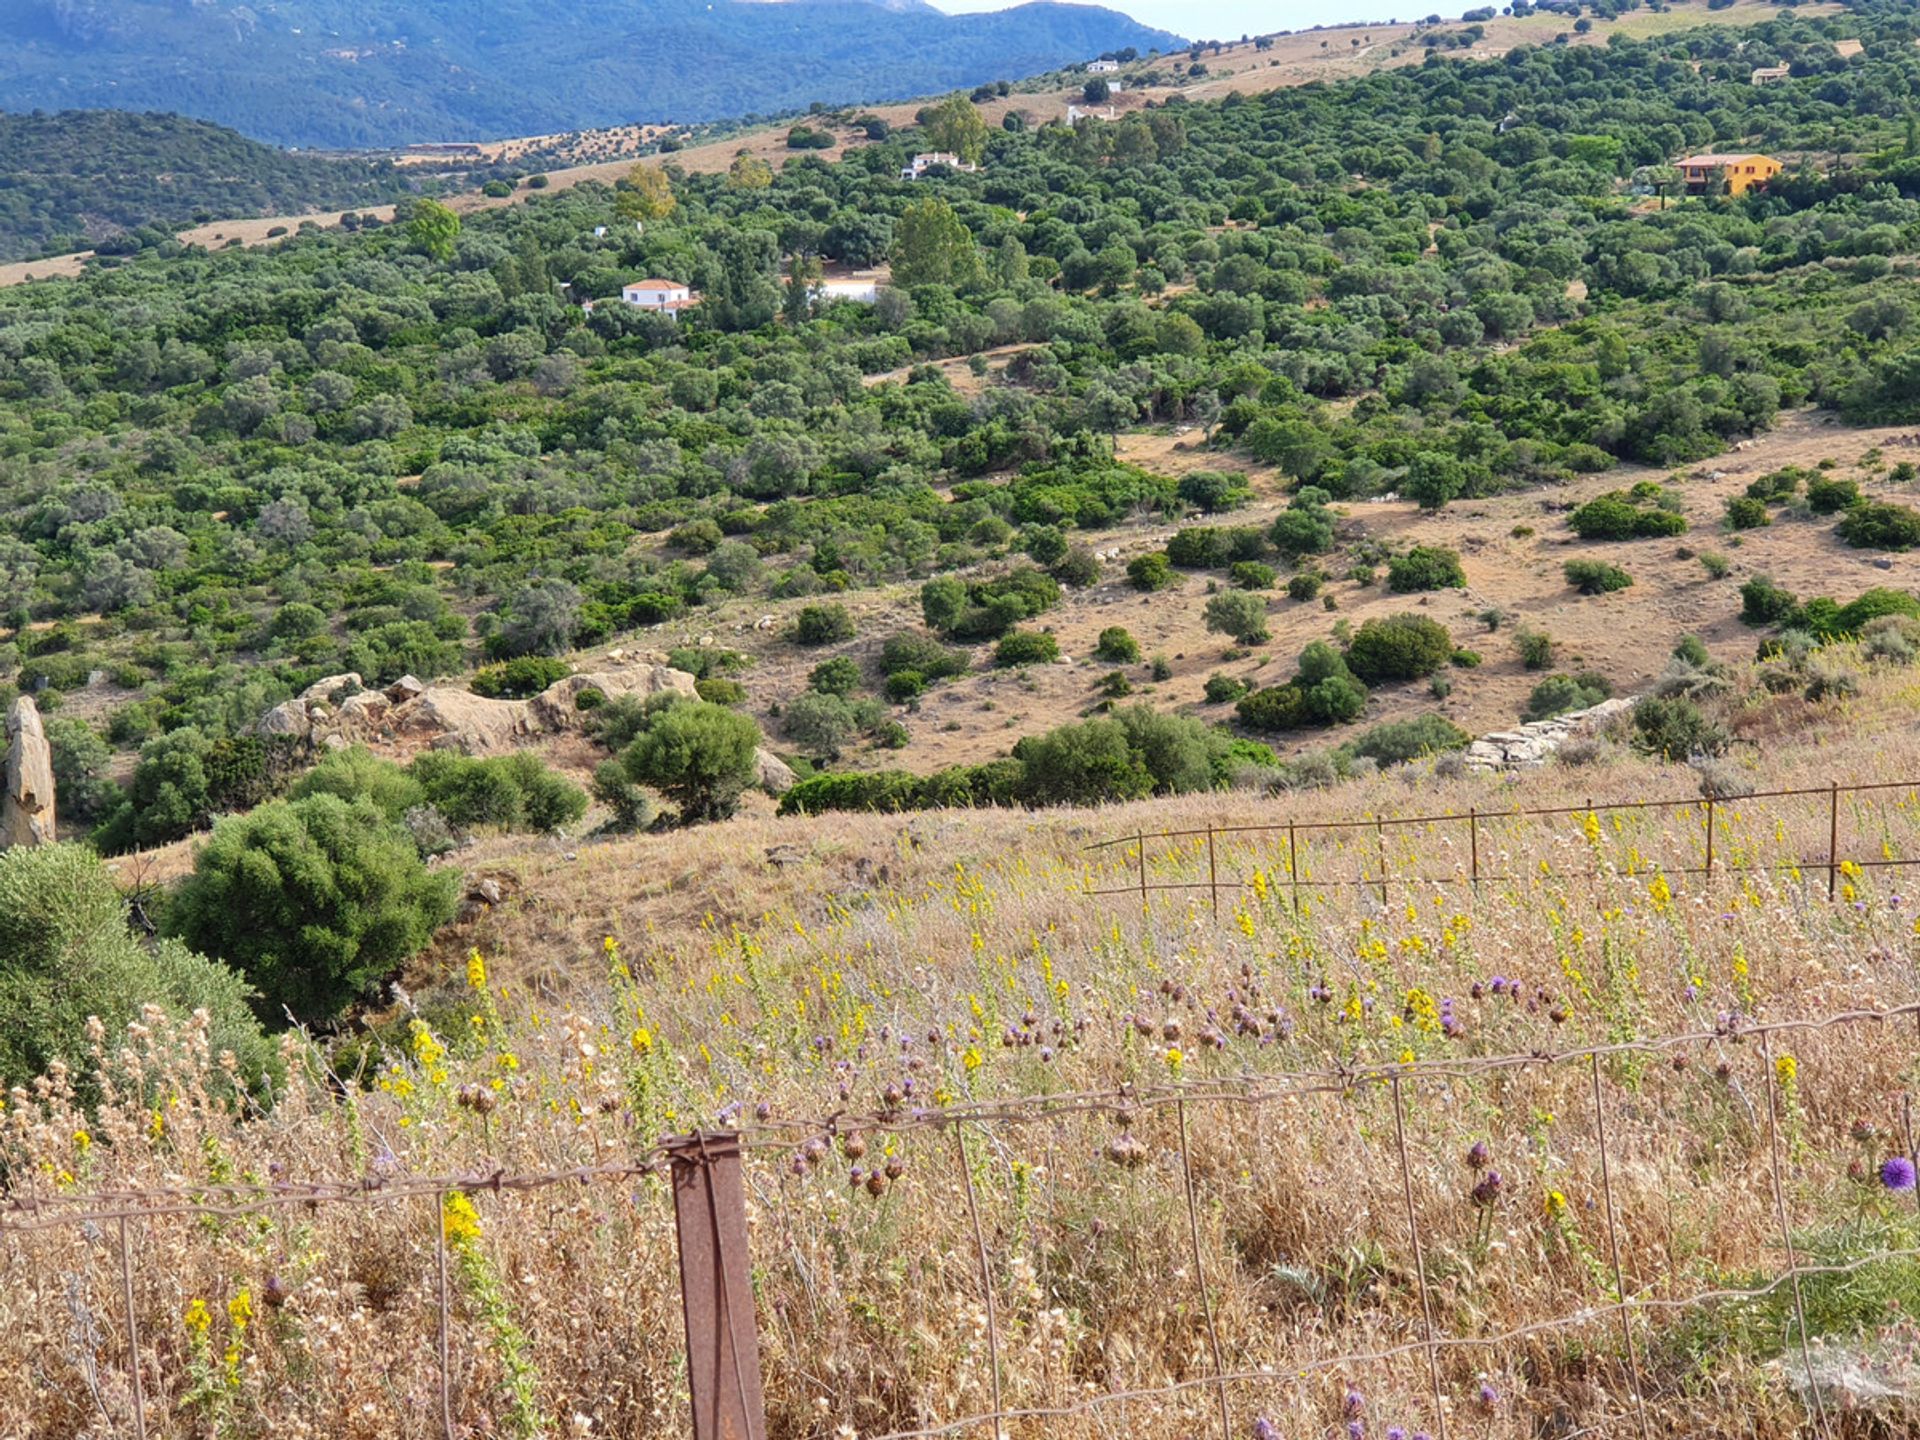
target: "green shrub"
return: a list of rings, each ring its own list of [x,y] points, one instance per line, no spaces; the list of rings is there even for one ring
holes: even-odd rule
[[[1635,704],[1632,715],[1637,747],[1649,754],[1676,761],[1685,760],[1697,755],[1714,756],[1724,753],[1731,741],[1727,733],[1693,702],[1679,697],[1670,698],[1648,695]]]
[[[590,712],[598,709],[607,703],[608,697],[604,691],[594,686],[585,686],[576,691],[574,698],[575,711],[580,712]]]
[[[821,760],[836,761],[859,727],[853,708],[843,696],[819,691],[807,691],[796,697],[787,705],[781,720],[785,734],[808,753]]]
[[[1778,504],[1791,499],[1798,491],[1805,472],[1796,467],[1788,466],[1759,477],[1750,483],[1745,492],[1746,496],[1766,504]]]
[[[1425,677],[1449,662],[1455,648],[1445,627],[1426,617],[1405,613],[1385,619],[1368,620],[1359,628],[1347,650],[1346,660],[1354,675],[1368,684]]]
[[[807,646],[818,646],[851,640],[855,634],[855,625],[851,615],[842,604],[809,604],[799,610],[789,633],[795,643]]]
[[[604,828],[613,833],[633,833],[647,828],[655,818],[654,806],[649,796],[632,781],[619,761],[610,759],[601,762],[595,770],[592,779],[592,796],[610,811],[610,817]]]
[[[1023,767],[1017,792],[1021,802],[1031,806],[1107,803],[1155,794],[1175,794],[1210,788],[1215,781],[1214,763],[1227,749],[1226,738],[1198,721],[1137,706],[1104,718],[1068,725],[1042,735],[1026,737],[1015,745],[1013,754]]]
[[[1158,552],[1151,552],[1137,557],[1128,563],[1126,572],[1130,581],[1136,589],[1148,592],[1161,590],[1174,583],[1175,578],[1168,555]]]
[[[1638,486],[1632,491],[1608,492],[1576,508],[1568,517],[1569,526],[1584,540],[1620,540],[1678,535],[1687,529],[1684,517],[1659,505],[1667,497],[1657,485],[1644,492]]]
[[[1139,662],[1141,652],[1137,641],[1125,627],[1113,626],[1100,631],[1094,650],[1095,657],[1105,662],[1118,664]]]
[[[1209,632],[1227,634],[1241,644],[1261,643],[1269,638],[1266,603],[1257,595],[1244,591],[1230,590],[1211,596],[1204,609],[1204,623]]]
[[[1730,560],[1723,554],[1716,551],[1701,551],[1698,557],[1700,564],[1710,580],[1720,580],[1726,578],[1731,569]]]
[[[525,655],[503,662],[485,666],[475,672],[469,684],[472,693],[488,698],[523,699],[532,697],[572,673],[572,667],[564,661],[543,655]]]
[[[1384,722],[1371,727],[1344,747],[1354,757],[1371,759],[1383,766],[1403,763],[1428,755],[1463,748],[1473,737],[1440,715],[1428,714],[1403,720]]]
[[[1740,587],[1742,606],[1740,618],[1744,623],[1756,626],[1789,624],[1799,613],[1799,603],[1792,593],[1774,584],[1769,575],[1754,575]]]
[[[747,697],[746,689],[741,683],[729,677],[713,676],[700,679],[695,682],[695,690],[699,699],[712,703],[731,706],[743,703]]]
[[[453,915],[459,879],[455,871],[428,872],[410,836],[367,799],[349,801],[332,794],[314,794],[299,800],[272,802],[249,815],[224,819],[196,855],[193,873],[183,881],[166,912],[167,929],[190,946],[220,955],[259,990],[261,1012],[274,1017],[284,1010],[300,1023],[327,1024],[397,970]]]
[[[1411,593],[1465,587],[1466,581],[1458,552],[1446,547],[1416,546],[1405,555],[1391,559],[1388,568],[1388,588],[1395,593]]]
[[[1251,501],[1251,491],[1246,475],[1234,472],[1192,471],[1178,480],[1176,490],[1179,500],[1210,514],[1242,507]]]
[[[1309,601],[1318,596],[1323,585],[1323,577],[1314,572],[1303,572],[1289,577],[1287,592],[1290,598],[1300,601]]]
[[[1087,588],[1098,581],[1102,572],[1100,564],[1092,551],[1083,546],[1075,546],[1049,567],[1049,574],[1063,585],[1077,589]]]
[[[1726,501],[1726,519],[1729,528],[1736,531],[1766,527],[1772,524],[1771,515],[1765,503],[1749,496],[1738,496]]]
[[[1234,587],[1245,590],[1266,590],[1272,587],[1277,577],[1275,569],[1264,562],[1251,560],[1233,562],[1229,570],[1229,581]]]
[[[917,670],[899,670],[885,676],[884,690],[889,700],[897,704],[904,704],[916,698],[926,690],[928,685],[927,677]]]
[[[1057,639],[1049,633],[1028,631],[1015,631],[1003,637],[995,646],[994,665],[1005,668],[1040,663],[1053,663],[1058,661],[1060,653]]]
[[[740,796],[755,777],[759,730],[749,717],[717,705],[684,701],[666,708],[620,757],[631,779],[663,791],[679,808],[683,824],[727,818],[736,810]]]
[[[457,827],[493,826],[506,830],[542,833],[558,830],[580,818],[588,804],[586,794],[529,751],[487,758],[468,757],[451,751],[427,751],[413,759],[406,772],[420,783],[425,800]]]
[[[427,803],[427,795],[419,780],[400,765],[378,756],[361,745],[327,754],[291,787],[289,797],[296,800],[327,793],[350,802],[363,798],[370,800],[389,820],[398,821],[410,810]]]
[[[1555,643],[1550,635],[1543,631],[1522,627],[1515,630],[1514,637],[1516,651],[1525,669],[1538,670],[1549,668],[1553,662],[1555,651]]]
[[[1861,495],[1858,483],[1854,480],[1821,476],[1810,481],[1807,488],[1807,500],[1809,508],[1813,513],[1822,515],[1833,514],[1850,508],[1860,501]]]
[[[1528,698],[1522,717],[1528,723],[1570,711],[1587,709],[1610,697],[1613,686],[1603,677],[1589,671],[1576,675],[1552,675],[1535,685]]]
[[[1132,683],[1122,671],[1115,670],[1106,673],[1096,682],[1095,689],[1097,694],[1108,700],[1124,698],[1134,693]]]
[[[249,1007],[258,996],[237,973],[170,938],[151,945],[129,931],[126,899],[96,853],[77,845],[15,847],[0,854],[0,1090],[29,1085],[57,1060],[64,1061],[85,1102],[92,1100],[89,1020],[98,1016],[110,1037],[121,1037],[148,1004],[158,1004],[179,1024],[200,1009],[209,1017],[206,1041],[213,1053],[232,1052],[239,1082],[250,1090],[277,1069],[276,1053]]]
[[[1246,695],[1252,686],[1244,679],[1217,673],[1208,677],[1204,687],[1205,698],[1210,703],[1220,704],[1235,701]]]
[[[969,657],[964,650],[944,646],[931,636],[909,631],[893,635],[881,646],[880,667],[883,674],[890,676],[909,670],[920,676],[924,684],[965,674],[970,667]]]
[[[1277,732],[1303,727],[1309,723],[1303,692],[1297,683],[1291,681],[1282,685],[1259,689],[1243,695],[1236,704],[1236,713],[1242,723],[1255,730]]]
[[[1622,568],[1595,559],[1575,559],[1564,562],[1563,571],[1567,582],[1583,594],[1589,595],[1615,592],[1633,585],[1632,577]]]
[[[862,676],[858,665],[848,657],[836,656],[814,667],[809,676],[808,685],[811,690],[844,697],[850,695],[861,684]]]
[[[1920,601],[1912,592],[1884,587],[1874,587],[1839,609],[1829,638],[1862,634],[1874,620],[1888,616],[1920,618]]]
[[[1043,571],[1030,567],[1019,567],[1000,577],[968,583],[955,576],[939,576],[923,585],[921,595],[923,618],[931,630],[965,639],[995,638],[1024,620],[1034,617],[1058,604],[1061,594],[1060,583]],[[915,666],[931,676],[932,672],[921,666]]]
[[[1889,502],[1867,502],[1854,507],[1841,520],[1835,531],[1841,540],[1852,547],[1904,551],[1920,545],[1920,513],[1909,507]]]

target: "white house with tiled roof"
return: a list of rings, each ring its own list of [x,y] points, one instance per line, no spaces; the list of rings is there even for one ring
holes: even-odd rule
[[[646,310],[673,315],[698,303],[698,298],[685,283],[660,278],[647,278],[630,283],[623,287],[621,299],[625,304]]]

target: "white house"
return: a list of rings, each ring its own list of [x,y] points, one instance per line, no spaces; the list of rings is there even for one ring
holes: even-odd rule
[[[1750,79],[1752,86],[1761,87],[1786,81],[1791,78],[1791,67],[1784,65],[1755,68],[1752,72]]]
[[[673,316],[679,311],[697,304],[699,299],[686,284],[665,279],[649,278],[634,282],[623,287],[621,299],[627,305]]]
[[[915,155],[910,163],[900,171],[900,179],[909,181],[919,179],[928,168],[935,166],[943,166],[956,171],[972,173],[978,169],[976,165],[963,162],[957,154],[950,152],[925,152]]]
[[[1084,67],[1087,73],[1098,74],[1117,73],[1121,67],[1119,62],[1111,59],[1101,59],[1088,62]]]

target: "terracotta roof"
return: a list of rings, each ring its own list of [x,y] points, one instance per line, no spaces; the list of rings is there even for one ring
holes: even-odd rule
[[[1737,153],[1706,153],[1687,158],[1677,163],[1683,167],[1696,167],[1719,168],[1749,161],[1770,161],[1770,157],[1755,152]]]
[[[689,288],[685,283],[659,278],[648,278],[630,282],[625,288],[633,289],[685,289]]]

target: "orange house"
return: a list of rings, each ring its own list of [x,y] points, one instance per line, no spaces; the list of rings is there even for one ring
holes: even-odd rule
[[[1716,176],[1724,178],[1726,193],[1738,196],[1757,186],[1763,186],[1784,169],[1782,163],[1766,155],[1754,153],[1744,154],[1706,153],[1690,157],[1677,162],[1688,194],[1706,194],[1712,190]]]

